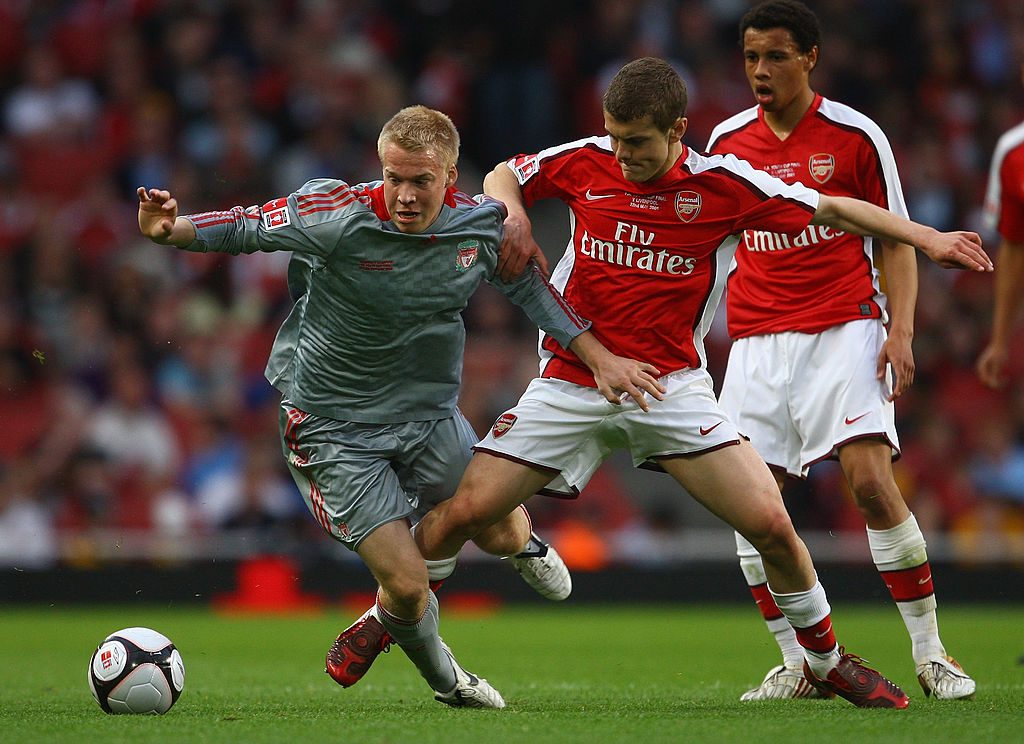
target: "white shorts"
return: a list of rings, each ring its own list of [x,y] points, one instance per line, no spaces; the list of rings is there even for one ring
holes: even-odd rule
[[[882,382],[875,377],[877,356],[887,336],[882,323],[875,319],[854,320],[817,334],[786,332],[741,338],[732,345],[720,398],[722,407],[771,467],[797,477],[806,477],[811,464],[837,456],[838,448],[852,440],[875,437],[885,440],[892,448],[894,458],[899,456],[899,444],[894,421],[894,404],[886,399],[892,388],[890,369]]]
[[[532,381],[516,406],[499,417],[488,433],[474,449],[520,462],[551,472],[555,477],[542,494],[573,497],[581,491],[604,459],[616,449],[629,449],[635,466],[655,463],[661,458],[709,451],[739,442],[740,438],[731,420],[724,414],[715,398],[710,377],[705,370],[686,369],[663,377],[661,381],[668,388],[664,401],[649,399],[650,411],[646,413],[630,398],[618,406],[609,402],[595,389],[560,380],[539,378]]]

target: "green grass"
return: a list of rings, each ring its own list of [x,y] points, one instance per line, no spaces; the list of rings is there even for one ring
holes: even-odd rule
[[[1024,606],[942,606],[939,616],[945,643],[980,683],[974,702],[939,702],[925,699],[917,685],[902,624],[893,607],[837,606],[834,616],[840,640],[909,691],[913,701],[908,711],[860,710],[842,701],[791,701],[740,704],[737,697],[776,662],[776,651],[754,609],[746,606],[585,606],[570,603],[563,606],[508,608],[488,617],[446,615],[441,626],[445,637],[467,667],[488,677],[510,704],[505,711],[454,710],[438,704],[398,648],[379,659],[365,680],[350,690],[341,689],[322,673],[323,655],[333,636],[355,616],[341,609],[314,616],[220,617],[201,609],[126,608],[30,608],[0,610],[0,739],[9,744],[17,742],[341,742],[348,744],[423,742],[488,744],[505,742],[602,744],[609,741],[662,742],[926,742],[1011,742],[1024,740]],[[176,706],[166,716],[107,716],[94,703],[86,685],[86,667],[93,648],[110,632],[129,625],[152,626],[174,639],[186,663],[186,687]]]

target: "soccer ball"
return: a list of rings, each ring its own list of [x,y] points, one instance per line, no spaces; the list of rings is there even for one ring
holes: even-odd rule
[[[163,714],[169,710],[181,694],[184,683],[184,667],[182,657],[171,641],[164,635],[149,628],[131,627],[116,632],[108,636],[94,652],[89,664],[88,681],[93,696],[105,712],[114,714],[127,713]]]

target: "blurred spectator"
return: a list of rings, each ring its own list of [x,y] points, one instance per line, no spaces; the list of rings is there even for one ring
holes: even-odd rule
[[[248,529],[260,532],[271,532],[281,528],[305,523],[306,507],[290,478],[283,469],[281,456],[275,445],[265,443],[275,440],[263,439],[256,442],[248,441],[241,467],[234,469],[226,469],[206,480],[196,493],[196,502],[202,523],[210,529]]]
[[[100,450],[84,447],[71,457],[66,469],[55,482],[60,494],[56,515],[56,525],[65,532],[72,533],[113,523],[117,501],[115,479],[106,457]]]
[[[9,134],[18,140],[81,135],[87,132],[94,122],[99,106],[97,95],[86,80],[65,76],[60,59],[53,49],[44,45],[31,45],[23,61],[23,81],[10,93],[4,108],[4,123]]]
[[[971,481],[982,496],[1005,502],[1024,509],[1024,445],[1016,438],[1013,426],[1007,416],[997,416],[987,417],[979,433],[976,454],[970,466]]]
[[[746,0],[603,0],[562,4],[530,0],[500,6],[461,1],[388,4],[364,2],[113,3],[75,0],[57,3],[0,3],[0,415],[0,468],[9,500],[0,524],[29,515],[70,528],[132,526],[167,535],[189,535],[211,524],[257,527],[288,520],[283,492],[296,489],[262,466],[249,441],[276,441],[275,397],[261,374],[274,333],[289,306],[286,254],[257,255],[244,262],[155,250],[135,237],[135,187],[169,186],[179,199],[202,210],[244,205],[312,178],[343,173],[377,179],[376,135],[385,117],[405,104],[422,103],[446,110],[466,133],[460,160],[463,189],[502,157],[604,130],[594,100],[606,75],[628,57],[651,53],[673,59],[690,85],[690,117],[702,127],[750,105],[742,70],[734,64],[736,26]],[[827,30],[816,80],[823,95],[848,102],[875,119],[888,134],[901,169],[911,217],[938,227],[976,228],[989,160],[999,134],[1024,119],[1019,57],[1024,50],[1024,3],[1001,0],[967,3],[909,0],[822,0],[814,6]],[[920,519],[975,540],[960,543],[967,552],[1009,534],[1024,425],[1024,402],[982,390],[970,369],[988,334],[992,281],[921,266],[916,338],[917,383],[897,406],[905,441],[897,472]],[[605,545],[598,564],[617,554],[639,561],[643,545],[665,545],[670,531],[713,523],[700,513],[687,513],[681,499],[652,501],[650,481],[624,461],[609,462],[576,504],[535,500],[540,520],[573,527],[581,545]],[[516,399],[537,369],[536,333],[483,290],[469,308],[462,408],[480,434]],[[841,529],[852,523],[842,478],[824,465],[785,497],[800,529]],[[545,249],[560,254],[569,217],[558,209],[536,219]],[[708,338],[709,367],[718,380],[729,344],[719,319]],[[1024,369],[1024,344],[1011,345],[1010,369]],[[701,148],[708,134],[692,129],[686,143]],[[991,410],[1000,414],[999,426],[980,426]],[[632,536],[626,541],[590,539],[615,533]],[[219,504],[204,517],[196,504]]]
[[[28,462],[18,461],[0,470],[0,566],[34,569],[48,568],[56,562],[58,556],[56,535],[52,516],[36,490],[36,479]]]
[[[110,369],[111,384],[110,398],[99,405],[93,413],[84,438],[85,442],[110,462],[115,472],[125,477],[133,473],[167,476],[173,473],[179,464],[179,449],[168,422],[152,401],[150,376],[139,363],[129,359],[118,363]]]

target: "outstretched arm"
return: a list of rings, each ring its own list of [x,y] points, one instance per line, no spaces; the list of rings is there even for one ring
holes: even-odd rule
[[[502,280],[509,282],[520,275],[530,260],[534,259],[546,276],[549,270],[547,259],[532,236],[532,225],[525,208],[519,183],[510,169],[502,161],[485,177],[483,185],[485,194],[505,203],[508,214],[504,222],[504,231],[501,245],[499,250],[498,273]]]
[[[992,271],[994,264],[982,248],[980,236],[973,232],[958,231],[945,233],[907,219],[864,201],[847,197],[821,195],[811,224],[825,224],[837,229],[862,235],[871,235],[890,240],[914,245],[932,260],[945,268],[960,268],[978,271]]]
[[[1003,239],[998,256],[999,266],[995,279],[995,303],[991,339],[979,357],[976,366],[977,373],[984,384],[993,389],[1001,388],[1005,383],[1006,370],[1009,354],[1009,346],[1016,320],[1024,303],[1024,244]]]
[[[178,217],[177,203],[169,191],[139,187],[137,191],[139,198],[138,223],[142,234],[158,244],[182,247],[190,245],[196,238],[195,228],[189,220]]]

